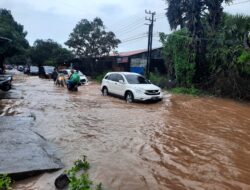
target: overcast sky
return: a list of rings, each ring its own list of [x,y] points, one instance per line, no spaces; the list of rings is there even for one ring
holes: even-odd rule
[[[63,45],[75,26],[80,20],[85,18],[91,20],[96,17],[100,17],[103,21],[108,30],[114,31],[118,38],[122,40],[125,43],[120,44],[118,49],[120,52],[147,48],[147,37],[145,37],[148,30],[148,26],[143,24],[147,23],[145,20],[145,10],[151,10],[156,12],[156,20],[154,30],[154,37],[153,46],[158,47],[161,45],[157,36],[158,32],[170,33],[169,23],[164,15],[166,5],[164,0],[84,0],[4,0],[0,0],[0,8],[10,9],[16,21],[23,25],[25,29],[28,33],[27,38],[31,44],[31,46],[36,39],[52,39]],[[239,13],[250,14],[250,0],[235,0],[234,4],[230,6],[225,6],[225,11],[234,14]]]

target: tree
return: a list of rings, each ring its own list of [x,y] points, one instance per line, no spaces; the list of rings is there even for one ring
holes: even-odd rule
[[[176,80],[177,84],[180,86],[188,88],[192,87],[193,78],[195,73],[194,62],[194,58],[192,55],[192,51],[191,49],[185,47],[189,46],[191,39],[187,30],[186,29],[183,29],[176,31],[169,35],[165,35],[164,33],[160,33],[160,39],[163,44],[163,52],[167,69],[168,74],[168,78],[172,80]]]
[[[209,51],[207,54],[210,71],[212,77],[213,87],[214,91],[220,92],[220,94],[237,98],[246,98],[250,99],[250,60],[249,39],[248,35],[250,31],[250,17],[243,15],[234,15],[224,14],[222,18],[223,23],[221,23],[215,39],[219,39],[208,42],[208,47]]]
[[[116,38],[115,34],[112,32],[107,32],[105,31],[105,27],[101,19],[100,18],[96,18],[91,22],[85,19],[81,20],[75,27],[70,35],[68,40],[65,44],[71,48],[72,48],[74,53],[79,57],[92,58],[96,58],[107,55],[113,50],[118,47],[120,40]]]
[[[33,64],[35,64],[39,66],[42,65],[51,65],[56,66],[60,64],[62,64],[66,61],[73,58],[71,51],[70,51],[65,48],[64,48],[59,44],[50,39],[46,40],[36,40],[31,48],[29,53]]]
[[[232,0],[166,0],[168,6],[166,15],[168,18],[170,25],[172,29],[176,29],[180,26],[181,28],[186,27],[188,30],[192,39],[190,46],[190,49],[193,49],[195,56],[196,69],[195,80],[196,82],[200,82],[206,80],[207,74],[207,70],[205,57],[206,49],[206,41],[204,41],[206,24],[207,22],[211,30],[211,31],[215,31],[220,22],[221,17],[223,12],[222,4],[223,2],[228,3],[232,2]]]
[[[248,16],[239,14],[235,15],[225,14],[224,17],[224,26],[223,31],[227,37],[228,38],[229,38],[236,41],[245,47],[246,50],[250,50],[250,45],[249,41],[250,35],[250,17]]]
[[[28,41],[25,38],[27,34],[24,30],[23,26],[17,23],[14,19],[10,11],[5,9],[0,9],[0,37],[5,37],[2,39],[10,39],[3,43],[2,41],[0,48],[0,68],[4,69],[3,68],[3,64],[5,60],[7,57],[11,57],[18,54],[25,54],[25,53],[29,47]]]

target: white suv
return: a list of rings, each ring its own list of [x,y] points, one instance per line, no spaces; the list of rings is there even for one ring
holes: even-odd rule
[[[111,73],[107,73],[102,81],[101,89],[104,96],[111,94],[117,95],[125,98],[126,101],[130,103],[134,101],[135,100],[141,101],[152,100],[162,100],[163,96],[162,91],[158,86],[154,85],[141,75],[136,73],[124,72],[109,72]]]

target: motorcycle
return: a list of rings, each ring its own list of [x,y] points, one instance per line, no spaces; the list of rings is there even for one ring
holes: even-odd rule
[[[64,75],[60,73],[59,73],[56,80],[55,79],[55,84],[56,86],[60,86],[64,87],[66,83],[66,80]]]
[[[79,84],[73,84],[68,81],[67,84],[67,89],[70,91],[78,91],[78,88]]]

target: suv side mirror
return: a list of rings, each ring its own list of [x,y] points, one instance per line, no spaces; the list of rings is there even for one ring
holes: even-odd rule
[[[124,84],[124,81],[123,80],[119,80],[119,83]]]

